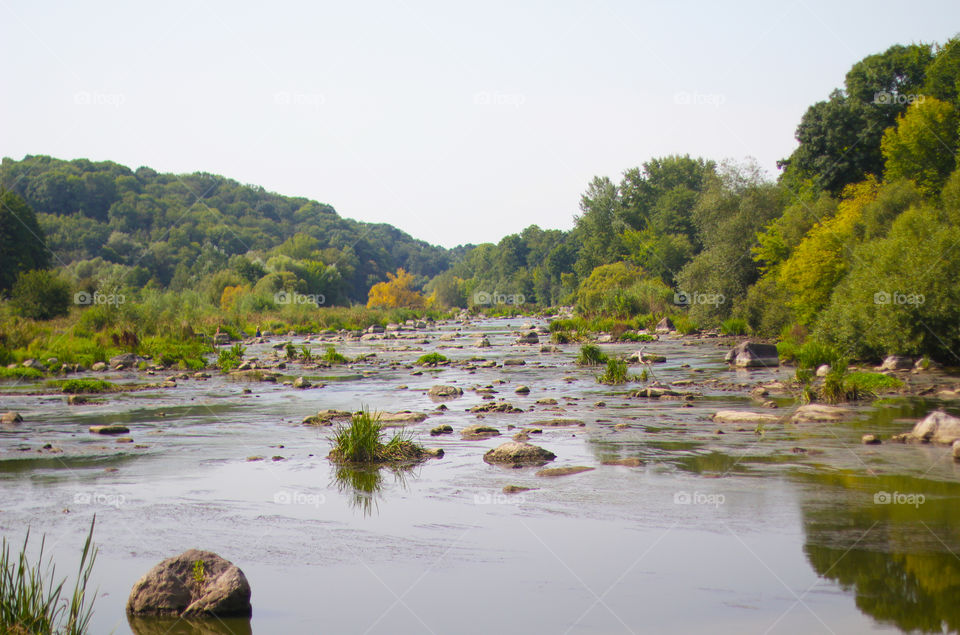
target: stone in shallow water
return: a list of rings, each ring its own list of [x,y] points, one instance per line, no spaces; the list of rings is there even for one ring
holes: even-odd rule
[[[106,435],[121,434],[125,434],[129,433],[129,429],[127,426],[116,424],[110,425],[96,425],[88,427],[91,433]]]
[[[580,466],[565,466],[567,467],[548,468],[539,470],[535,476],[548,477],[571,475],[594,470],[594,467]]]
[[[489,438],[500,435],[500,431],[496,428],[479,424],[475,424],[464,428],[461,432],[461,437],[466,440],[480,440]]]
[[[556,458],[555,454],[541,447],[526,443],[512,441],[503,444],[494,449],[489,450],[483,457],[484,461],[491,464],[509,465],[515,467],[543,465]]]

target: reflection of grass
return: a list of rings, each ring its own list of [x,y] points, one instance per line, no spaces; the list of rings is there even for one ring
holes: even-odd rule
[[[42,539],[36,564],[32,564],[26,555],[29,539],[29,529],[19,554],[12,556],[9,545],[4,538],[0,552],[0,632],[18,635],[32,633],[67,633],[71,635],[78,635],[88,632],[95,595],[87,597],[86,590],[97,553],[97,548],[91,548],[95,517],[91,524],[81,556],[77,577],[70,600],[62,596],[66,579],[56,582],[53,561],[43,562],[44,539]]]
[[[340,493],[349,493],[352,506],[362,510],[365,516],[371,514],[376,505],[376,494],[381,490],[383,483],[383,478],[380,468],[357,468],[341,466],[336,469],[335,476]]]

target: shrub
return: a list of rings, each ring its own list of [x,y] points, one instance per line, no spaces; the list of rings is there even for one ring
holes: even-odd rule
[[[331,364],[344,364],[349,361],[346,357],[338,352],[334,346],[328,346],[325,353],[321,358],[322,360]]]
[[[44,376],[43,372],[37,369],[19,366],[14,368],[0,368],[0,379],[38,379]]]
[[[592,344],[584,344],[581,348],[576,361],[577,365],[582,366],[595,366],[607,363],[608,359],[607,355],[603,353],[599,346]]]
[[[596,379],[600,383],[615,385],[629,382],[628,365],[625,360],[612,358],[608,360],[606,371]]]
[[[720,331],[722,335],[736,336],[737,335],[745,335],[748,333],[749,327],[746,320],[738,318],[729,318],[721,323]]]
[[[555,344],[566,344],[571,341],[570,334],[565,331],[552,331],[550,340]]]
[[[416,360],[415,364],[419,366],[435,366],[446,363],[450,360],[443,355],[435,352],[433,353],[425,354]]]
[[[116,391],[120,388],[115,384],[104,380],[94,379],[70,379],[66,380],[49,382],[50,386],[59,387],[63,393],[70,394],[92,394],[112,392]]]
[[[336,429],[333,439],[333,447],[328,457],[339,463],[373,463],[414,461],[424,457],[423,448],[413,442],[409,435],[401,428],[387,443],[383,443],[383,430],[378,413],[372,414],[365,409],[352,415],[350,425],[341,425]]]
[[[71,300],[69,283],[45,269],[19,273],[11,292],[11,303],[17,312],[24,317],[37,320],[45,320],[68,314]]]
[[[238,367],[245,353],[244,347],[239,342],[230,348],[221,350],[218,355],[217,364],[221,371],[225,373],[230,371]]]

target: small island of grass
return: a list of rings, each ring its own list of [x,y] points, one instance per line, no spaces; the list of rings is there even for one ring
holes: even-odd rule
[[[333,438],[333,447],[328,456],[331,461],[343,465],[379,465],[383,464],[396,465],[414,463],[427,459],[430,455],[423,447],[413,441],[408,433],[401,428],[388,441],[384,442],[384,433],[379,414],[364,410],[353,414],[349,424],[338,426]]]

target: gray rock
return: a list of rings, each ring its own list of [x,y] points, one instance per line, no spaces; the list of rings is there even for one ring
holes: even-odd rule
[[[539,344],[539,338],[538,334],[534,331],[530,331],[518,337],[517,342],[519,344]]]
[[[120,366],[124,368],[135,367],[142,359],[135,354],[131,353],[124,353],[110,358],[109,362],[109,366],[113,368]]]
[[[453,432],[453,427],[447,424],[443,424],[435,427],[430,430],[430,436],[438,436],[444,434],[448,434]]]
[[[913,368],[914,362],[912,358],[904,356],[892,355],[884,359],[880,369],[882,371],[908,370]]]
[[[509,465],[515,467],[543,465],[556,458],[555,454],[541,447],[527,443],[510,441],[490,450],[484,455],[483,460],[487,463],[492,464]]]
[[[490,341],[487,337],[483,337],[475,340],[475,346],[479,348],[484,348],[491,347]]]
[[[880,444],[881,442],[880,438],[876,435],[872,434],[864,434],[861,439],[861,443],[867,445],[871,445]]]
[[[461,432],[461,437],[465,440],[481,440],[501,435],[498,429],[492,427],[479,424],[475,424],[464,428]]]
[[[437,399],[450,399],[462,396],[463,390],[458,387],[442,385],[437,385],[430,388],[427,394],[432,398]]]
[[[960,461],[960,441],[955,441],[952,446],[952,455],[955,461]]]
[[[123,434],[129,433],[129,428],[126,426],[118,424],[110,424],[108,425],[94,425],[89,427],[89,432],[96,434],[106,435]]]
[[[103,362],[96,362],[91,366],[91,370],[95,372],[101,372],[107,370],[107,364]]]
[[[48,369],[46,366],[40,362],[34,359],[26,359],[21,365],[26,368],[30,368],[44,372]]]
[[[830,372],[831,368],[829,364],[823,364],[817,368],[816,373],[816,377],[825,377]]]
[[[311,382],[304,377],[300,376],[295,379],[292,384],[294,388],[303,389],[308,388],[312,386]]]
[[[758,343],[745,341],[732,349],[725,358],[727,362],[741,368],[772,367],[779,365],[779,359],[777,349],[775,345]]]
[[[917,423],[909,434],[910,439],[918,441],[952,445],[960,438],[960,418],[951,415],[942,410],[936,410]]]
[[[524,385],[519,385],[515,390],[516,395],[517,394],[528,394],[530,393],[530,389],[528,386]]]
[[[837,422],[852,418],[856,413],[849,409],[835,406],[831,406],[819,404],[808,404],[798,407],[789,420],[793,423],[806,423]]]
[[[675,326],[673,323],[668,317],[664,317],[656,326],[656,333],[668,333],[672,332],[676,330]]]
[[[250,602],[251,590],[244,573],[233,564],[212,552],[191,549],[175,557],[163,560],[133,585],[126,607],[127,613],[137,615],[163,615],[183,617],[248,617],[253,613]],[[194,571],[196,562],[203,562],[203,582],[195,581]]]

